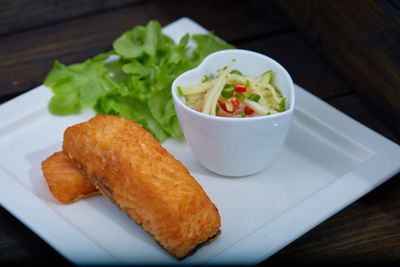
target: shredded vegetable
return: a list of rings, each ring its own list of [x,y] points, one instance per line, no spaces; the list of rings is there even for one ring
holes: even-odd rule
[[[180,95],[185,97],[186,103],[189,107],[201,112],[211,115],[227,117],[249,117],[269,115],[285,111],[285,99],[280,91],[273,83],[274,74],[272,70],[267,71],[257,78],[243,75],[239,70],[232,70],[235,60],[233,59],[230,64],[219,70],[216,77],[212,79],[212,75],[206,76],[200,84],[192,85],[178,86],[178,91]]]

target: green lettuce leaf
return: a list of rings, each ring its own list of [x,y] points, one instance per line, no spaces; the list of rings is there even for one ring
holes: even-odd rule
[[[52,89],[54,96],[49,105],[49,109],[53,114],[60,115],[65,115],[78,112],[81,107],[88,108],[92,108],[96,103],[97,99],[103,95],[108,91],[119,86],[109,77],[109,74],[104,67],[104,61],[88,59],[82,63],[74,64],[67,66],[64,65],[58,61],[55,61],[53,68],[44,80],[44,84]]]
[[[58,115],[76,114],[82,108],[93,108],[97,113],[124,116],[140,124],[161,142],[170,137],[181,137],[182,133],[174,107],[171,92],[171,86],[174,79],[182,73],[197,66],[205,56],[218,50],[233,48],[233,46],[215,38],[213,34],[184,35],[178,43],[162,33],[160,24],[156,21],[150,21],[146,26],[137,26],[123,34],[113,42],[113,49],[85,61],[67,66],[57,61],[45,79],[44,84],[52,89],[54,94],[48,106],[51,113]],[[196,43],[196,48],[189,48],[190,37]],[[118,55],[118,60],[109,62],[108,58],[112,55]]]
[[[212,31],[208,34],[197,34],[192,36],[193,41],[197,44],[196,48],[193,52],[194,56],[193,60],[196,62],[196,65],[200,63],[206,56],[214,52],[221,50],[227,49],[231,49],[235,48],[233,45],[229,44],[222,40],[215,37]]]
[[[100,114],[119,115],[117,116],[125,117],[134,121],[153,134],[157,140],[161,141],[166,139],[167,135],[162,128],[154,118],[150,112],[146,104],[136,99],[131,96],[123,96],[117,93],[111,93],[106,96],[102,97],[97,104],[95,108],[96,112]]]
[[[158,123],[166,132],[173,137],[177,137],[182,136],[182,130],[181,130],[177,116],[175,112],[174,105],[171,93],[171,90],[161,90],[152,94],[148,101],[148,106],[151,113]]]

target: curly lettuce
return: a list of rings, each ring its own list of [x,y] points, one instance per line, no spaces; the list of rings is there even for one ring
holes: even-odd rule
[[[162,33],[161,25],[156,21],[151,21],[145,26],[137,26],[123,34],[113,42],[113,49],[109,52],[100,54],[83,62],[66,66],[58,61],[54,63],[53,67],[44,80],[44,84],[52,89],[54,94],[49,103],[49,111],[56,115],[66,115],[79,113],[82,108],[92,108],[99,114],[106,114],[117,115],[128,118],[140,124],[161,142],[170,137],[179,137],[183,135],[175,112],[170,88],[174,79],[183,72],[195,67],[209,54],[218,50],[234,48],[233,46],[214,37],[212,33],[189,36],[189,33],[182,37],[179,43],[175,43],[172,39]],[[188,44],[191,37],[196,45],[192,49]]]

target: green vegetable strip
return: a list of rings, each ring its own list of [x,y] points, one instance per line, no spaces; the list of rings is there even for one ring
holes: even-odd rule
[[[225,84],[225,85],[221,93],[221,95],[225,98],[231,98],[233,96],[235,89],[235,87],[233,85],[229,84]]]
[[[260,95],[253,93],[255,94],[253,94],[248,98],[251,100],[257,102],[259,101],[261,97],[260,96]]]
[[[190,97],[186,104],[190,107],[207,114],[214,115],[213,111],[218,112],[218,105],[213,101],[218,101],[219,96],[218,91],[225,100],[221,99],[224,104],[223,110],[228,112],[233,113],[233,117],[237,117],[240,111],[243,106],[237,105],[237,99],[248,107],[255,111],[256,115],[267,115],[274,114],[285,111],[286,101],[279,89],[273,84],[273,71],[269,70],[256,78],[249,76],[245,76],[239,75],[237,71],[233,70],[227,73],[232,66],[233,60],[230,65],[218,70],[219,75],[215,78],[203,83],[195,85],[186,85],[182,92],[185,96]],[[238,83],[246,84],[246,92],[238,92],[237,88],[234,84]],[[212,88],[208,85],[212,82],[216,83]],[[204,104],[201,102],[205,99]]]

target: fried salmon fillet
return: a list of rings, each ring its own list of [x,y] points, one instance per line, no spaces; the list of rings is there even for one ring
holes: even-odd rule
[[[177,258],[183,258],[195,251],[199,247],[214,240],[220,232],[220,216],[216,207],[199,184],[190,174],[184,165],[165,150],[153,136],[139,125],[130,120],[116,116],[104,115],[99,115],[90,120],[67,128],[64,134],[63,150],[101,192],[105,196],[112,201],[147,232],[164,248]]]
[[[79,199],[98,194],[100,193],[95,187],[84,175],[81,171],[69,158],[64,152],[56,152],[45,160],[41,165],[44,177],[53,196],[59,201],[64,204],[69,204],[79,200]]]

